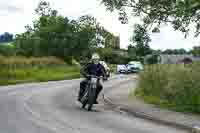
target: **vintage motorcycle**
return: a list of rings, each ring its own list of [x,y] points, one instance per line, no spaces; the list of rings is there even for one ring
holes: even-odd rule
[[[80,101],[82,104],[82,108],[83,108],[87,107],[85,106],[88,105],[87,110],[90,111],[92,110],[93,105],[94,105],[96,100],[95,97],[97,86],[97,82],[99,82],[99,80],[103,77],[99,77],[92,75],[88,75],[92,78],[89,79],[87,86],[86,84],[86,88]]]

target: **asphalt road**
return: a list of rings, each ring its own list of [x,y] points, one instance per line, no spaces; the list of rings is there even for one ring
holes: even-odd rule
[[[36,83],[20,85],[12,86],[0,87],[0,133],[161,133],[184,133],[184,131],[158,124],[155,123],[116,112],[102,103],[95,107],[94,112],[88,112],[80,108],[80,104],[76,101],[76,97],[79,85],[80,80],[73,80],[71,81],[63,81],[43,83],[36,84]],[[130,84],[130,86],[134,83],[131,76],[116,76],[109,81],[104,83],[105,88],[104,93],[116,87],[121,87],[122,89],[124,85]]]

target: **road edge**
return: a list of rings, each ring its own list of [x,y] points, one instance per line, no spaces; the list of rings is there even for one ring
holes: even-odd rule
[[[117,111],[122,112],[124,112],[130,115],[140,118],[152,121],[156,123],[158,123],[173,127],[186,130],[188,131],[192,131],[193,129],[193,127],[178,123],[174,122],[168,121],[154,117],[144,113],[145,112],[141,112],[137,111],[130,107],[126,105],[121,104],[117,104],[112,101],[111,98],[108,97],[104,95],[103,102],[108,105],[114,108],[117,108]]]

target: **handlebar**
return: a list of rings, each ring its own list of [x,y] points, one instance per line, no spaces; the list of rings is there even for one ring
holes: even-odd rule
[[[98,79],[103,78],[103,76],[99,76],[91,75],[87,75],[87,77],[98,78]]]

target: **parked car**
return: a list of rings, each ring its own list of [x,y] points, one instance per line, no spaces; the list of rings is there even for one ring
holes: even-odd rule
[[[127,73],[127,69],[126,65],[117,65],[117,73]]]
[[[105,61],[100,61],[100,65],[101,63],[104,67],[106,71],[106,81],[110,76],[111,71],[109,67],[106,63]]]
[[[142,70],[143,70],[143,66],[141,62],[137,61],[132,61],[128,63],[127,66],[127,72],[130,73],[136,73]]]

